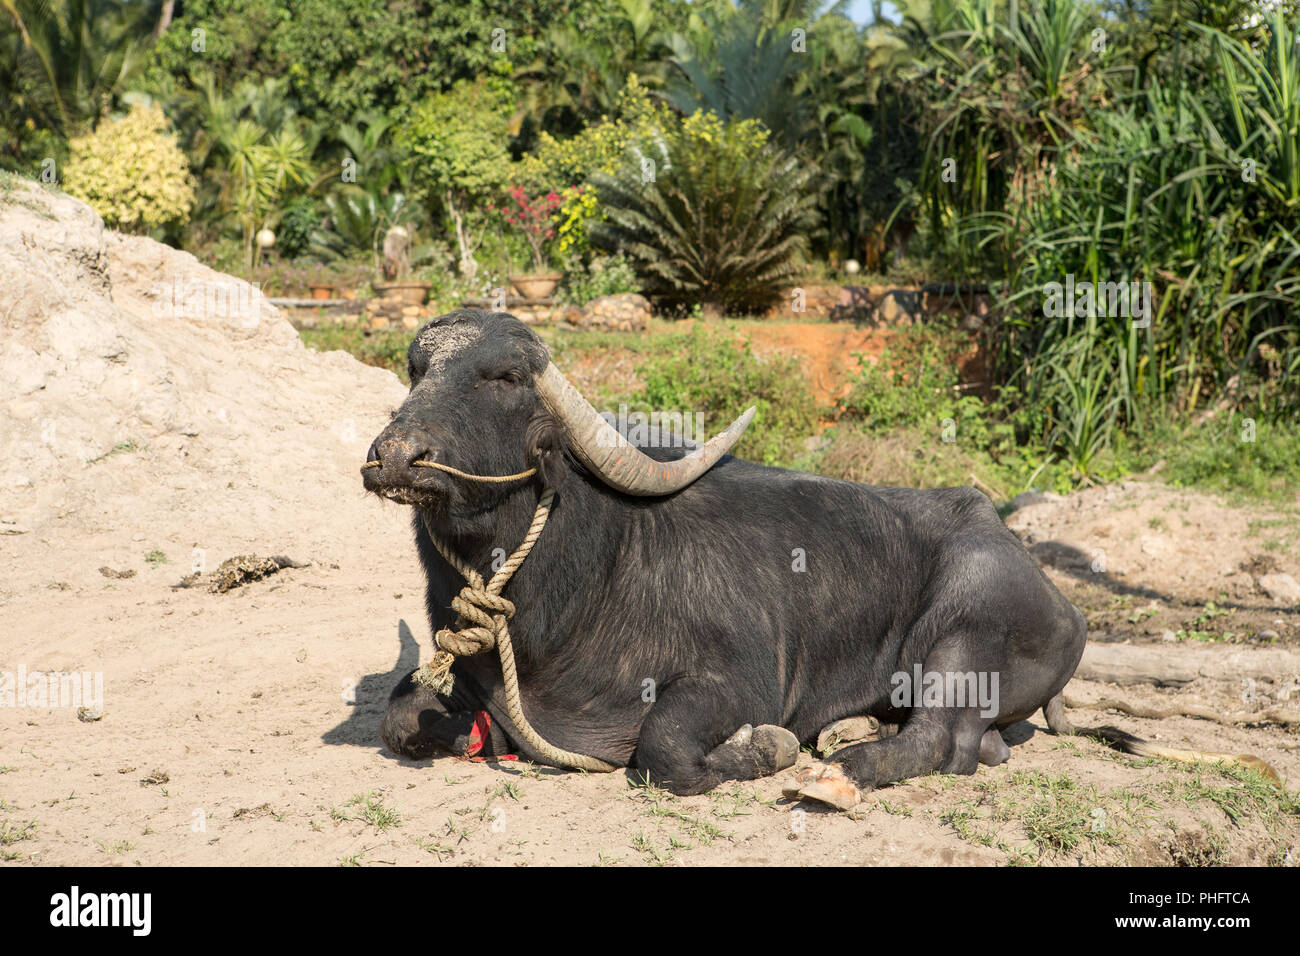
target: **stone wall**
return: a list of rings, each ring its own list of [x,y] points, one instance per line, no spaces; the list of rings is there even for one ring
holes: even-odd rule
[[[789,289],[765,315],[769,319],[794,321],[825,319],[879,327],[907,325],[945,315],[957,319],[966,329],[981,328],[989,311],[989,294],[980,287],[959,288],[936,285],[914,287],[812,285]],[[506,309],[526,324],[633,333],[647,331],[652,310],[648,300],[637,293],[601,297],[582,307],[554,304],[552,300],[531,301],[508,301]],[[287,309],[295,325],[305,329],[332,322],[371,328],[414,330],[446,310],[436,303],[415,306],[397,298],[374,298],[349,302],[336,301],[325,307]],[[478,307],[490,307],[490,303],[478,300],[466,303]]]
[[[777,303],[767,311],[766,316],[775,319],[826,318],[837,321],[851,321],[858,324],[884,326],[907,325],[941,315],[953,316],[969,328],[981,326],[989,310],[989,295],[983,286],[954,287],[934,284],[915,287],[811,285],[786,289]]]
[[[508,303],[507,310],[528,325],[564,325],[570,328],[644,333],[648,328],[651,311],[649,303],[642,295],[628,294],[602,297],[581,308],[572,305],[513,303]],[[401,300],[378,297],[354,302],[332,302],[324,306],[286,307],[286,313],[298,328],[312,328],[324,324],[360,325],[375,330],[398,329],[413,331],[445,311],[436,303],[415,306]]]

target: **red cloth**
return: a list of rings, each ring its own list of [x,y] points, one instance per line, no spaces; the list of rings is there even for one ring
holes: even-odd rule
[[[475,711],[475,719],[471,729],[469,743],[464,758],[474,762],[485,762],[490,759],[511,761],[515,761],[519,758],[513,754],[506,754],[491,758],[477,756],[486,744],[489,738],[491,723],[490,713],[484,710]]]
[[[472,757],[480,752],[489,738],[491,722],[490,714],[484,710],[475,711],[474,723],[471,729],[469,742],[464,756]]]

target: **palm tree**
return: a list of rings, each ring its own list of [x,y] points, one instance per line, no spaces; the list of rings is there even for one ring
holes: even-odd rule
[[[789,149],[805,144],[814,124],[814,115],[806,99],[793,95],[798,74],[803,65],[800,54],[793,49],[791,30],[811,27],[813,17],[799,18],[797,11],[782,10],[770,0],[766,6],[753,2],[732,8],[729,3],[704,4],[692,17],[686,32],[674,34],[668,42],[673,54],[668,60],[677,73],[668,82],[665,98],[687,115],[701,109],[711,111],[725,121],[732,118],[758,119]],[[789,3],[790,7],[817,5]]]
[[[0,0],[0,11],[7,33],[2,48],[7,60],[0,72],[8,78],[21,77],[26,90],[19,107],[28,111],[23,119],[54,130],[64,137],[83,131],[109,110],[115,98],[142,67],[156,28],[163,23],[164,0],[62,0]]]

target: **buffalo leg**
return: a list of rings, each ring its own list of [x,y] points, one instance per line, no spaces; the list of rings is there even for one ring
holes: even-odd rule
[[[897,735],[844,748],[833,755],[835,761],[804,769],[785,790],[787,796],[817,799],[845,810],[860,802],[864,793],[882,785],[935,772],[973,775],[983,756],[989,764],[1001,763],[1010,754],[999,734],[994,741],[986,732],[998,733],[993,725],[998,713],[986,714],[978,704],[957,707],[948,702],[937,706],[914,706]],[[977,643],[963,637],[955,636],[940,641],[925,659],[923,672],[941,674],[989,671],[988,663],[973,660],[979,656],[969,652]]]
[[[798,740],[792,733],[778,726],[743,723],[741,717],[724,711],[719,702],[729,699],[719,689],[704,682],[681,680],[664,689],[642,724],[633,765],[644,772],[649,781],[681,796],[706,792],[726,780],[748,780],[770,775],[793,765],[799,753]]]

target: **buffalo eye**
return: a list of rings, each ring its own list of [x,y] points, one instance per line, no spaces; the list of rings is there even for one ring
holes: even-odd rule
[[[518,370],[510,369],[493,374],[487,374],[483,377],[489,381],[502,384],[513,387],[517,387],[524,384],[524,377]]]

